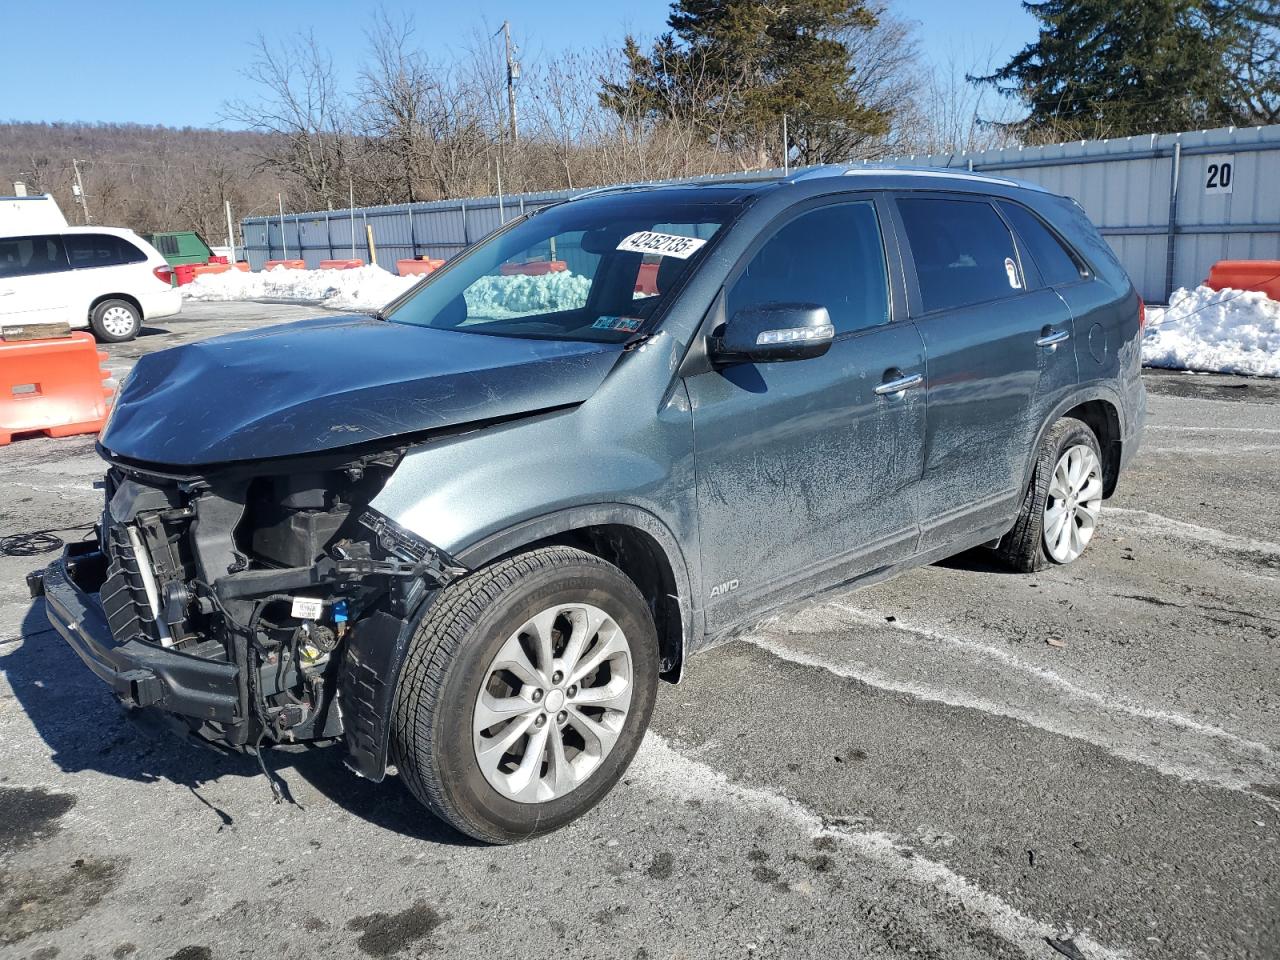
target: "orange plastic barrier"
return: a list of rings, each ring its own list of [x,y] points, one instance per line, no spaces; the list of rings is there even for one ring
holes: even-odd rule
[[[234,268],[241,272],[250,272],[250,264],[246,261],[239,261],[234,264]]]
[[[539,276],[557,272],[567,271],[568,267],[565,261],[557,260],[555,261],[536,261],[518,264],[503,264],[500,268],[500,273],[505,276],[518,275]]]
[[[1227,288],[1262,292],[1272,299],[1280,301],[1280,260],[1225,260],[1216,262],[1211,268],[1210,273],[1205,285],[1216,290]]]
[[[397,261],[397,272],[400,276],[423,275],[429,274],[440,268],[446,262],[442,259],[417,258],[413,259],[402,259]]]
[[[281,265],[287,269],[305,269],[305,261],[300,259],[292,259],[290,260],[269,260],[265,262],[263,270],[271,270]]]
[[[227,263],[212,263],[205,264],[194,264],[191,272],[192,278],[204,275],[213,274],[218,274],[228,272],[232,269]]]
[[[319,269],[354,269],[364,266],[364,261],[361,259],[334,259],[330,260],[322,260],[319,264]]]
[[[54,438],[97,432],[103,427],[112,390],[102,384],[111,374],[100,365],[109,355],[98,351],[93,335],[85,332],[74,332],[65,338],[0,343],[0,445],[8,445],[15,434],[39,432]]]

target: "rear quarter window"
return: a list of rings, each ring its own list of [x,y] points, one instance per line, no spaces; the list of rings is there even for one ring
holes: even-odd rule
[[[982,200],[900,197],[897,202],[912,254],[924,312],[959,308],[1011,296],[1021,291],[1024,286],[1012,237],[1007,226],[990,202]]]
[[[1075,282],[1087,275],[1087,271],[1079,261],[1035,214],[1021,205],[1000,200],[1000,208],[1012,225],[1038,268],[1045,283],[1051,286]]]
[[[91,268],[144,262],[147,258],[144,252],[124,238],[108,234],[66,234],[65,241],[68,259],[73,269]]]

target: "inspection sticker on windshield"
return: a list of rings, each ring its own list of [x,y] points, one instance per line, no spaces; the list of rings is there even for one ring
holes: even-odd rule
[[[706,243],[706,239],[646,231],[640,231],[627,236],[617,246],[616,250],[687,259]]]
[[[629,332],[635,332],[639,330],[642,322],[640,318],[613,316],[602,316],[592,324],[593,328]]]

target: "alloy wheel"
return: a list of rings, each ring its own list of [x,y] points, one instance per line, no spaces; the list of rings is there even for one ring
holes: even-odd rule
[[[1093,535],[1100,515],[1103,488],[1101,466],[1093,449],[1085,444],[1076,444],[1064,451],[1053,470],[1043,517],[1043,533],[1045,549],[1050,558],[1060,564],[1072,562],[1083,552]]]
[[[476,759],[487,782],[502,795],[521,803],[542,803],[562,797],[584,783],[608,756],[623,729],[630,708],[633,682],[630,646],[621,628],[604,610],[586,603],[566,603],[542,610],[511,635],[488,666],[473,711],[473,742]]]

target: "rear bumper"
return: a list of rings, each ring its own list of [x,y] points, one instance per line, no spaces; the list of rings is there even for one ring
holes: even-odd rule
[[[236,666],[191,656],[135,640],[116,643],[95,593],[105,577],[105,559],[94,543],[68,544],[62,556],[30,579],[33,593],[44,592],[47,616],[53,627],[99,678],[126,702],[138,707],[152,707],[192,719],[227,724],[239,720],[240,691]]]
[[[181,291],[177,288],[144,294],[140,299],[145,321],[176,315],[181,311],[183,299]]]

